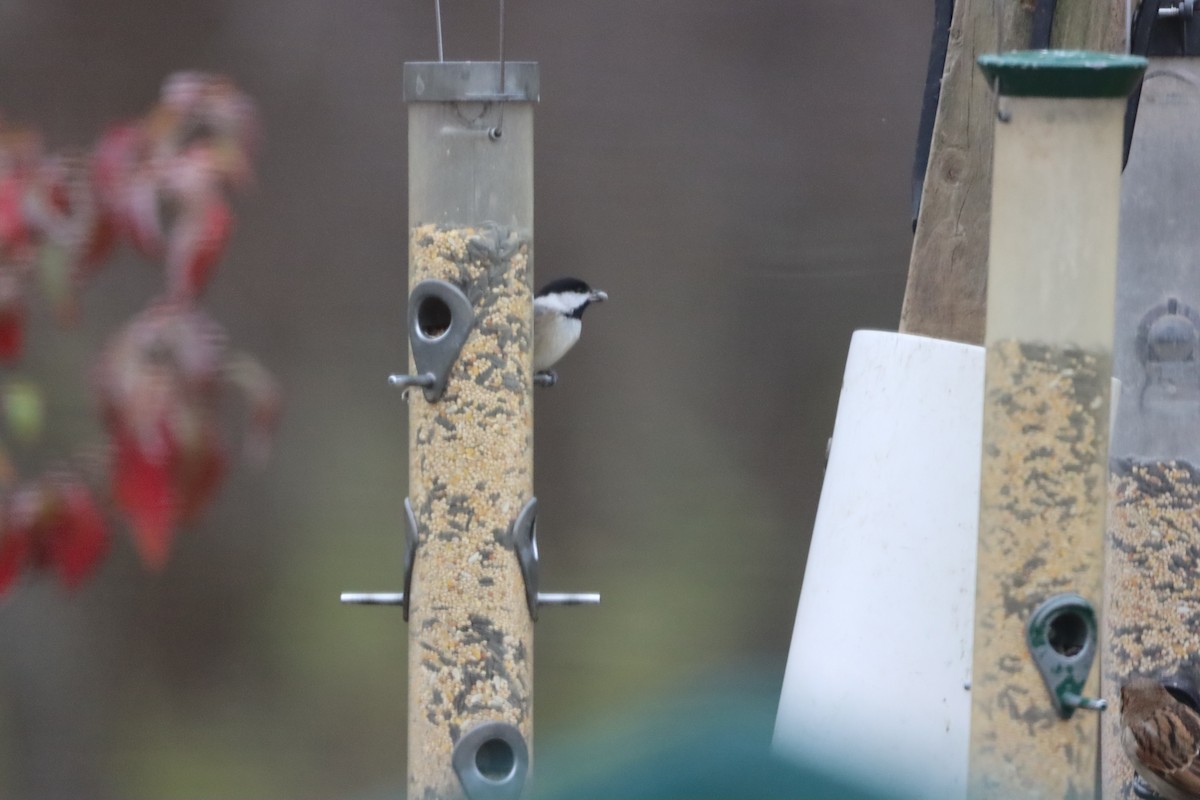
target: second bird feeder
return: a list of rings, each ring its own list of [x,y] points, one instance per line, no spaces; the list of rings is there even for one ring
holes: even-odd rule
[[[1097,612],[1102,596],[1113,317],[1124,99],[1144,69],[1144,59],[1104,54],[1043,51],[982,57],[979,64],[998,91],[988,283],[985,388],[969,764],[969,797],[1091,798],[1095,793],[1097,758],[1099,688]]]
[[[1111,520],[1107,564],[1105,697],[1115,704],[1122,687],[1135,677],[1152,678],[1174,691],[1183,702],[1196,705],[1200,684],[1200,370],[1200,228],[1195,221],[1194,200],[1200,177],[1200,157],[1193,134],[1200,113],[1200,40],[1187,17],[1159,18],[1157,4],[1144,3],[1134,27],[1134,44],[1150,54],[1123,184],[1114,370],[1121,383],[1121,397],[1114,425],[1110,483]],[[1107,718],[1102,739],[1104,798],[1132,797],[1134,770],[1122,747],[1118,717]]]

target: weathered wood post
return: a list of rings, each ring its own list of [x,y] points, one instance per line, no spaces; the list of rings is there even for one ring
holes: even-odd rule
[[[1096,792],[1098,720],[1091,708],[1098,704],[1099,670],[1092,668],[1099,644],[1096,611],[1101,604],[1118,206],[1125,98],[1142,73],[1145,59],[1096,53],[1041,51],[981,57],[981,68],[1000,94],[996,104],[986,331],[986,368],[969,759],[970,798],[1093,798]]]
[[[955,0],[942,81],[923,188],[921,209],[915,232],[899,331],[976,344],[983,343],[986,294],[993,127],[989,116],[978,111],[992,104],[992,90],[986,78],[976,70],[974,60],[976,53],[1029,47],[1035,3],[1024,0]],[[1125,0],[1057,0],[1051,35],[1051,47],[1111,51],[1123,51]]]
[[[409,798],[518,797],[530,771],[533,719],[533,620],[518,555],[517,517],[533,497],[532,299],[533,171],[533,104],[538,98],[538,65],[508,62],[435,62],[405,64],[404,86],[409,109],[409,277],[413,375],[434,375],[434,385],[409,390],[409,496],[416,535],[409,599]]]

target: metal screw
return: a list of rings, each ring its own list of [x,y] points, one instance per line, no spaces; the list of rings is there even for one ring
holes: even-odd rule
[[[1181,0],[1178,6],[1161,8],[1157,11],[1160,18],[1176,17],[1189,18],[1193,17],[1195,0]]]
[[[1107,708],[1107,701],[1103,699],[1085,697],[1072,693],[1063,693],[1062,700],[1064,704],[1075,708],[1079,708],[1091,710],[1102,711]]]
[[[389,383],[394,386],[406,389],[413,387],[420,387],[424,388],[433,387],[435,380],[435,376],[431,373],[424,373],[417,375],[395,374],[389,376]]]

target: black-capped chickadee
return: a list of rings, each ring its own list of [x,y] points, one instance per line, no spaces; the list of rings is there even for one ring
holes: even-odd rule
[[[590,304],[607,300],[607,293],[593,289],[586,283],[576,278],[562,278],[551,282],[536,293],[534,299],[534,343],[533,366],[536,378],[541,385],[553,385],[557,380],[557,374],[550,368],[562,358],[579,340],[581,332],[581,320],[583,313]]]

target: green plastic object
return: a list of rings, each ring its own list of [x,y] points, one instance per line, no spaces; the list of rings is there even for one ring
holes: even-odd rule
[[[1069,50],[1034,50],[981,55],[977,61],[981,70],[1001,95],[1017,97],[1101,98],[1122,98],[1127,96],[1140,81],[1148,63],[1144,57],[1104,52]]]

